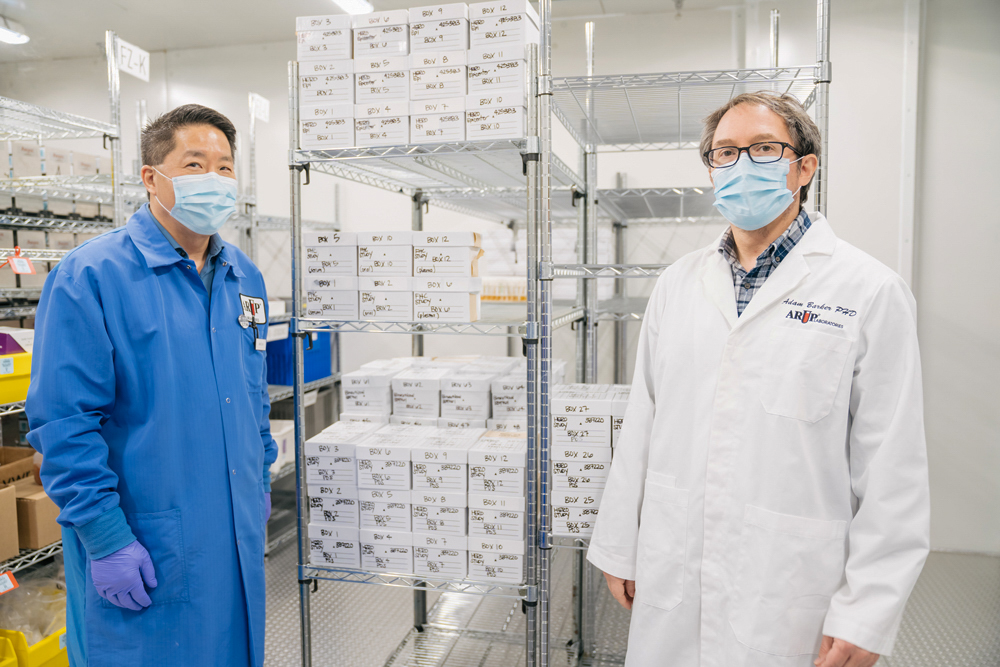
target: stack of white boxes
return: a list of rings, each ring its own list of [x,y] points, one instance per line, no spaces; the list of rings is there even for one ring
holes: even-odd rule
[[[303,232],[303,241],[306,259],[305,268],[306,314],[310,317],[323,317],[341,321],[357,320],[359,316],[357,292],[358,288],[358,261],[357,234],[348,232]]]
[[[469,481],[469,578],[481,581],[492,580],[515,584],[522,583],[524,576],[526,505],[525,501],[527,452],[526,438],[523,433],[488,432],[468,450]]]
[[[355,142],[354,121],[355,84],[352,39],[352,19],[347,15],[300,17],[296,18],[297,56],[299,63],[300,113],[300,148],[312,150],[353,146]]]
[[[469,8],[464,2],[414,8],[409,10],[411,48],[410,63],[410,139],[412,143],[433,143],[466,140],[465,111],[467,88],[467,71],[469,40]]]
[[[592,535],[610,468],[612,455],[613,407],[617,393],[612,390],[612,385],[556,385],[551,398],[552,430],[551,466],[553,493],[553,535],[579,537]]]
[[[315,564],[323,564],[356,569],[361,567],[359,543],[359,513],[358,490],[355,466],[355,446],[378,426],[369,424],[338,422],[305,443],[305,457],[310,518],[309,530],[311,561]]]
[[[413,548],[410,515],[410,492],[412,484],[410,461],[410,450],[422,442],[415,427],[389,425],[382,428],[359,441],[356,446],[356,458],[361,528],[361,569],[378,572],[406,573],[413,572]]]
[[[300,83],[300,145],[305,150],[463,141],[468,140],[520,138],[526,136],[527,45],[539,41],[538,16],[527,0],[503,0],[473,4],[453,3],[371,13],[352,17],[342,15],[299,17],[296,22]]]
[[[526,135],[528,82],[527,45],[539,42],[538,16],[527,0],[503,0],[495,2],[476,3],[470,7],[470,45],[468,73],[469,89],[466,106],[467,140],[516,138]]]
[[[480,319],[481,280],[478,276],[478,260],[482,253],[479,234],[472,232],[431,233],[403,231],[358,233],[336,232],[307,232],[303,234],[306,262],[306,314],[310,317],[321,317],[339,321],[366,320],[402,322],[418,321],[471,322]]]
[[[412,522],[414,537],[414,565],[416,574],[446,576],[452,578],[465,578],[468,573],[467,543],[468,539],[468,450],[485,433],[485,429],[467,429],[451,431],[438,429],[437,434],[427,436],[422,443],[411,449],[413,480],[412,503]]]

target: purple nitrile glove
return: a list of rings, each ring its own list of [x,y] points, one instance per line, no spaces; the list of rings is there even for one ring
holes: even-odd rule
[[[143,582],[152,589],[158,585],[154,573],[154,568],[147,551],[137,540],[109,555],[91,562],[91,576],[99,595],[116,606],[136,611],[151,605],[151,601],[144,587]]]
[[[266,506],[265,515],[265,525],[270,517],[272,509],[271,502],[271,493],[266,491],[264,495],[265,501],[265,508]]]

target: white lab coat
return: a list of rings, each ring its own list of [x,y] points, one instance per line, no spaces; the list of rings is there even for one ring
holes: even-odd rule
[[[907,600],[929,549],[929,496],[914,298],[901,278],[874,259],[836,237],[823,215],[811,214],[812,226],[738,317],[731,269],[715,244],[682,258],[660,277],[650,298],[640,336],[632,392],[589,552],[589,561],[612,575],[637,581],[626,663],[628,667],[811,667],[825,633],[879,654],[890,654]]]

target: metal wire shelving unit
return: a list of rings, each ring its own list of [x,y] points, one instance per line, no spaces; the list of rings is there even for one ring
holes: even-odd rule
[[[299,514],[299,571],[304,665],[311,665],[310,584],[321,579],[414,588],[414,632],[420,632],[421,655],[446,655],[450,633],[422,632],[427,621],[426,593],[430,591],[518,599],[524,608],[523,642],[527,666],[547,665],[548,635],[545,623],[548,612],[550,550],[547,544],[547,501],[548,389],[553,329],[578,321],[584,312],[579,303],[553,305],[550,283],[537,280],[538,261],[551,256],[552,199],[562,202],[559,210],[568,218],[578,215],[573,206],[584,180],[551,152],[549,95],[545,94],[550,77],[550,27],[544,28],[540,46],[530,49],[527,137],[522,139],[330,150],[298,150],[298,64],[290,63],[290,150],[293,292],[292,334],[295,338],[295,409]],[[423,353],[423,334],[502,336],[522,340],[528,356],[528,428],[526,578],[520,586],[484,581],[443,579],[403,573],[386,574],[319,566],[309,563],[308,509],[303,458],[303,336],[316,330],[411,334],[415,356]],[[412,228],[422,230],[424,205],[429,202],[493,221],[526,220],[528,233],[528,304],[484,304],[480,321],[457,323],[360,321],[340,322],[311,315],[302,297],[301,214],[303,171],[307,185],[312,172],[330,175],[409,196],[412,202]],[[542,26],[550,26],[550,0],[542,2]],[[479,638],[489,641],[509,641],[509,636]],[[413,633],[399,647],[403,651]]]
[[[422,664],[440,665],[464,637],[464,629],[427,627],[426,590],[513,597],[522,601],[525,665],[548,667],[556,649],[551,635],[552,561],[556,549],[576,554],[575,636],[571,645],[578,665],[620,664],[624,650],[595,647],[596,577],[582,559],[590,538],[552,536],[549,493],[549,387],[554,328],[577,322],[577,382],[597,383],[597,322],[615,322],[615,377],[619,383],[624,376],[625,325],[642,319],[646,300],[627,296],[626,279],[658,277],[669,267],[662,264],[628,264],[625,255],[625,232],[629,225],[697,225],[723,222],[712,206],[711,188],[596,188],[598,152],[697,149],[703,117],[738,93],[763,89],[792,93],[813,109],[824,137],[827,129],[829,66],[829,0],[817,0],[818,34],[817,64],[805,66],[599,77],[593,74],[593,27],[588,26],[588,76],[554,79],[551,75],[551,0],[540,0],[541,43],[529,62],[528,137],[516,140],[298,151],[298,63],[290,63],[290,170],[294,308],[290,329],[295,338],[295,409],[299,514],[299,569],[303,665],[311,665],[310,591],[312,583],[321,579],[407,587],[415,590],[415,628],[389,660],[393,665],[404,656],[419,656]],[[303,336],[315,330],[412,334],[414,355],[423,354],[423,334],[490,335],[522,338],[528,362],[528,525],[527,574],[525,585],[507,591],[481,587],[482,582],[426,579],[409,574],[382,574],[313,566],[308,562],[307,511],[303,450]],[[338,322],[312,316],[302,298],[301,189],[315,171],[411,197],[414,230],[422,229],[422,212],[426,202],[496,222],[523,221],[527,229],[527,307],[505,305],[497,310],[484,303],[484,318],[476,323],[440,324],[368,321]],[[553,264],[551,234],[554,223],[577,223],[580,241],[580,264]],[[580,146],[583,169],[579,174],[552,154],[551,127],[553,116],[564,124]],[[597,226],[609,222],[614,226],[616,247],[614,264],[597,263]],[[553,303],[553,279],[578,279],[583,287],[577,301],[571,305]],[[818,207],[826,208],[826,170],[821,166],[814,181]],[[599,301],[594,279],[615,279],[615,297]],[[512,642],[510,634],[469,638],[479,641]]]

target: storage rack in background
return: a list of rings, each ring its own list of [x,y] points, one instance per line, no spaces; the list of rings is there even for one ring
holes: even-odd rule
[[[43,142],[51,140],[102,138],[111,155],[109,172],[93,176],[46,176],[0,180],[0,191],[18,195],[42,196],[51,199],[100,204],[112,210],[111,219],[87,220],[60,218],[42,213],[38,215],[17,215],[0,212],[0,229],[13,229],[16,246],[18,231],[44,231],[46,239],[46,249],[21,249],[21,255],[36,261],[57,262],[70,251],[49,249],[49,232],[100,233],[125,224],[127,214],[145,201],[145,191],[138,178],[124,173],[121,144],[120,87],[118,60],[119,39],[113,31],[107,31],[105,42],[110,110],[110,122],[95,120],[0,96],[0,141],[25,140]],[[0,319],[21,319],[34,317],[41,288],[0,288]],[[8,571],[17,572],[63,551],[61,541],[37,550],[22,550],[20,555],[0,564],[0,573]],[[0,405],[0,417],[24,412],[24,401]],[[2,258],[14,255],[14,249],[0,249]]]
[[[625,377],[626,324],[642,320],[646,301],[628,297],[624,279],[660,276],[666,264],[626,264],[626,228],[646,224],[698,224],[722,221],[711,205],[714,195],[705,188],[597,189],[597,153],[607,151],[698,149],[703,117],[738,93],[764,89],[792,93],[814,110],[823,138],[821,162],[814,183],[816,207],[825,213],[827,194],[825,158],[827,148],[829,64],[829,0],[817,0],[817,64],[806,66],[751,69],[614,76],[593,76],[593,27],[587,29],[589,76],[552,79],[551,72],[551,0],[539,0],[541,46],[531,48],[529,60],[528,135],[525,139],[318,150],[298,149],[298,63],[289,65],[291,220],[292,245],[295,431],[299,528],[299,576],[303,666],[312,665],[310,603],[311,585],[323,580],[396,586],[414,589],[414,628],[390,659],[390,665],[409,655],[425,665],[458,664],[474,653],[458,650],[463,640],[510,642],[510,638],[454,627],[437,635],[427,623],[426,592],[431,591],[520,599],[525,619],[525,665],[548,667],[556,650],[550,622],[553,548],[576,551],[576,578],[574,657],[578,664],[622,664],[625,645],[617,651],[596,644],[599,582],[582,558],[589,539],[552,538],[549,494],[550,386],[553,330],[577,322],[577,382],[597,382],[597,322],[615,322],[615,380],[620,383]],[[309,564],[308,509],[304,462],[303,337],[311,331],[387,332],[413,335],[413,355],[423,354],[423,334],[488,335],[522,339],[528,362],[527,556],[525,585],[519,586],[334,568]],[[527,306],[483,303],[481,320],[471,323],[340,321],[304,317],[301,232],[302,172],[307,185],[312,173],[326,174],[406,195],[412,200],[412,229],[421,231],[426,202],[504,224],[524,220],[527,232]],[[552,224],[577,224],[581,264],[552,263]],[[551,152],[552,116],[560,120],[581,147],[581,176]],[[597,264],[597,229],[600,222],[612,222],[616,243],[615,264]],[[552,279],[578,279],[581,286],[575,303],[553,303]],[[599,303],[594,278],[616,279],[615,298]],[[613,619],[615,628],[627,634],[627,619]]]

